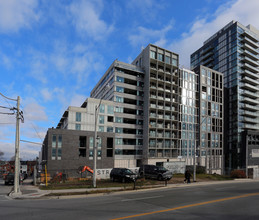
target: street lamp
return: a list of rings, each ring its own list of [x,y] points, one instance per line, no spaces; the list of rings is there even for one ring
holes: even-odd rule
[[[196,182],[196,139],[195,137],[194,152],[193,167],[194,167],[193,170],[193,182]],[[200,132],[200,127],[203,123],[208,117],[210,115],[206,115],[203,119],[201,123],[198,124],[198,128],[197,130],[199,134]],[[206,172],[207,170],[207,149],[206,151]],[[215,117],[216,116],[215,114],[211,117]],[[200,137],[198,140],[200,141]],[[199,149],[199,146],[198,147]]]
[[[100,100],[99,104],[95,106],[95,122],[94,139],[94,150],[93,155],[94,159],[93,163],[94,161],[93,174],[93,187],[96,188],[96,173],[97,169],[96,171],[97,159],[97,149],[98,145],[97,136],[97,127],[98,115],[99,115],[98,111],[100,107],[101,103],[103,99],[103,96]],[[107,84],[104,89],[105,92],[107,90],[111,87],[109,86],[111,85]]]

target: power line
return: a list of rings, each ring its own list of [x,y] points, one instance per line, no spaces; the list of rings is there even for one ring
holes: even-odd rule
[[[0,108],[10,109],[11,111],[11,108],[3,106],[0,106]]]
[[[14,115],[16,113],[6,113],[0,112],[0,114],[10,115]]]

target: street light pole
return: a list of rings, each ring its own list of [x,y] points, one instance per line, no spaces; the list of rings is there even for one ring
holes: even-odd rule
[[[94,153],[93,157],[94,156],[93,160],[94,164],[93,171],[93,187],[96,188],[96,178],[97,172],[96,174],[97,168],[96,170],[97,162],[97,147],[98,149],[97,142],[97,127],[98,115],[99,115],[98,111],[100,107],[101,103],[103,99],[103,96],[100,100],[98,107],[96,104],[95,109],[95,122],[94,139],[94,150],[93,155]],[[109,89],[111,85],[107,84],[104,89],[105,90]]]
[[[20,112],[19,111],[20,102],[20,98],[18,95],[17,102],[17,107],[16,124],[16,130],[15,147],[15,170],[14,187],[14,193],[20,194],[19,182],[20,164],[19,158],[20,152],[20,133],[19,116]]]
[[[193,167],[193,182],[196,182],[196,136],[195,134],[195,139],[194,152]],[[197,130],[199,135],[200,135],[200,127],[207,118],[209,115],[206,115],[202,121],[202,122],[198,124],[198,126]],[[207,149],[206,151],[206,164],[207,162]],[[200,137],[199,136],[198,141],[200,141]],[[207,163],[206,166],[207,168]],[[215,116],[214,114],[213,116]]]
[[[98,110],[100,106],[101,102],[101,99],[100,102],[98,106],[95,106],[95,125],[94,140],[94,158],[92,159],[94,159],[93,163],[94,161],[93,174],[93,187],[96,188],[96,172],[97,156],[97,145],[96,147],[97,143],[97,124],[98,114]]]

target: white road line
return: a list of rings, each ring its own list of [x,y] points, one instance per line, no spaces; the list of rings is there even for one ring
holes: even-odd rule
[[[121,200],[123,202],[131,201],[142,200],[156,198],[160,198],[165,196],[154,196],[152,197],[146,197],[133,199],[129,199]]]

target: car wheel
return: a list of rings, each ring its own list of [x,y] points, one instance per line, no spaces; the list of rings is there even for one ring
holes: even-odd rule
[[[142,172],[139,174],[140,178],[143,178],[144,177],[144,173]]]
[[[125,183],[126,181],[127,180],[123,177],[122,179],[122,183]]]
[[[115,182],[115,178],[113,177],[111,177],[112,182]]]
[[[8,182],[5,182],[5,185],[8,185]]]
[[[162,175],[158,175],[158,178],[156,178],[160,181],[162,181],[163,180]]]

